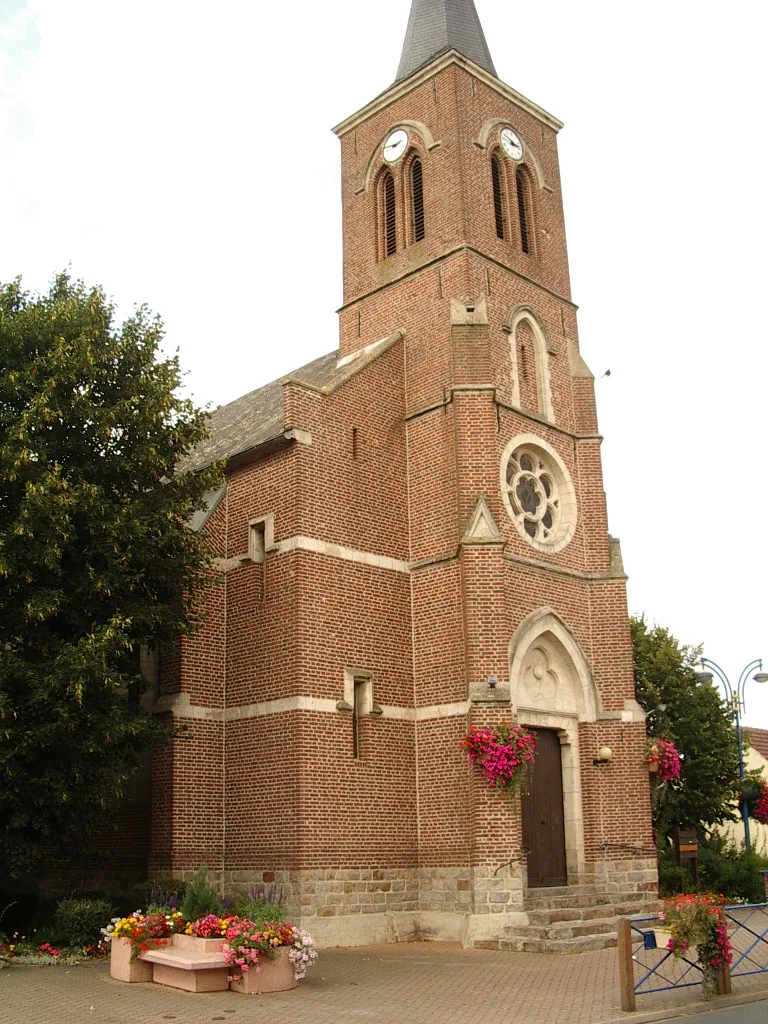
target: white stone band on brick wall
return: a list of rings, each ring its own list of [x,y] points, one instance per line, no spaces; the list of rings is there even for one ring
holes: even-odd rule
[[[337,700],[299,695],[222,709],[192,704],[188,693],[160,696],[155,703],[153,710],[157,713],[171,713],[176,717],[219,722],[224,721],[233,721],[300,710],[338,715]],[[461,716],[466,714],[470,706],[469,700],[439,705],[432,705],[414,709],[400,706],[382,705],[383,717],[413,722]]]

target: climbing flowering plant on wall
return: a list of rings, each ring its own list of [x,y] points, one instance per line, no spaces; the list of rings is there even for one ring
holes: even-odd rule
[[[675,745],[672,741],[664,739],[651,739],[648,744],[646,762],[651,771],[655,772],[659,783],[670,782],[679,778],[681,774],[682,765],[679,753]]]
[[[521,789],[526,779],[526,770],[533,761],[535,752],[535,741],[533,735],[521,726],[500,725],[494,728],[480,728],[473,726],[463,739],[461,745],[466,752],[470,763],[480,768],[489,786],[502,788],[510,792],[516,792]]]

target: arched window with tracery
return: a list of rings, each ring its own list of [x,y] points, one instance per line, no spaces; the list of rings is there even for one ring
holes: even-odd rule
[[[530,176],[526,168],[521,165],[516,168],[515,180],[521,252],[528,254],[533,254],[534,231],[532,193]]]
[[[504,190],[504,173],[501,161],[498,155],[494,154],[491,159],[491,172],[493,195],[494,217],[496,234],[499,239],[505,239],[505,213]]]

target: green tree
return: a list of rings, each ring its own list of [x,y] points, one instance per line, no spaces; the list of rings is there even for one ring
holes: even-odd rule
[[[649,627],[643,616],[630,619],[637,700],[648,713],[647,726],[649,737],[668,737],[675,742],[683,761],[681,785],[665,787],[654,803],[654,825],[659,833],[666,835],[674,828],[704,828],[734,817],[731,802],[734,796],[734,784],[738,777],[738,755],[736,735],[731,715],[723,700],[712,684],[697,682],[693,668],[700,653],[698,648],[682,645],[666,628],[656,625]]]
[[[86,847],[90,832],[117,803],[142,751],[162,740],[164,732],[140,700],[147,687],[138,665],[141,645],[161,647],[194,628],[200,577],[211,562],[204,538],[185,526],[218,481],[219,466],[196,474],[178,472],[179,461],[206,436],[203,413],[177,394],[181,376],[177,359],[161,357],[162,324],[142,306],[119,327],[104,293],[61,274],[45,295],[24,293],[19,281],[0,286],[0,839],[0,869],[17,876],[54,854]]]

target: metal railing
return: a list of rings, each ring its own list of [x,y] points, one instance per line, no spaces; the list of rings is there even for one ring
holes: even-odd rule
[[[729,936],[734,949],[733,961],[730,967],[730,976],[735,978],[762,973],[768,973],[768,903],[761,904],[729,906],[724,909],[728,924]]]
[[[617,928],[621,1001],[622,1009],[630,1011],[636,1009],[636,996],[696,986],[702,983],[704,970],[695,951],[677,958],[666,946],[663,924],[657,917],[622,919]],[[731,993],[731,979],[768,972],[768,903],[749,905],[734,905],[723,908],[720,918],[727,923],[729,938],[733,947],[733,960],[731,966],[716,971],[716,992],[721,995]]]

